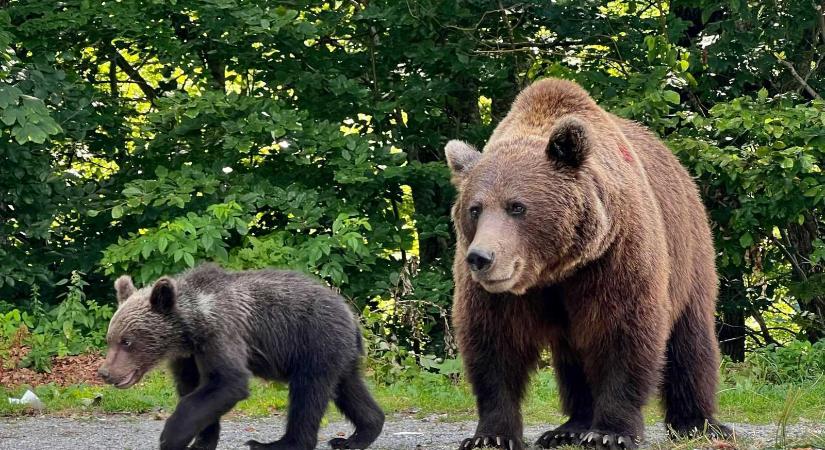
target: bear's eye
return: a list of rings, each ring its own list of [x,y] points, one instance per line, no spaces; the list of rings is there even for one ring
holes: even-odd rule
[[[480,206],[474,206],[469,209],[469,212],[470,216],[473,220],[477,220],[480,216],[482,210]]]
[[[121,339],[121,346],[127,348],[131,347],[132,343],[132,341],[126,338],[122,338],[124,339]]]
[[[514,203],[509,204],[507,210],[508,214],[512,216],[519,216],[523,215],[526,211],[526,207],[521,203],[517,202],[512,202]]]

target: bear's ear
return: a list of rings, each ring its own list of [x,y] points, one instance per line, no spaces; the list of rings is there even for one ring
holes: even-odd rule
[[[452,173],[452,182],[457,185],[463,178],[464,174],[471,169],[481,156],[480,152],[470,145],[460,140],[450,140],[445,147],[445,153],[448,165]]]
[[[173,280],[167,277],[164,277],[155,282],[150,295],[150,304],[153,311],[162,314],[166,314],[172,311],[175,305],[176,299],[176,288]]]
[[[126,275],[122,275],[116,280],[114,285],[116,290],[116,295],[119,305],[126,301],[135,291],[135,287],[132,280],[130,276]]]
[[[559,120],[550,133],[550,138],[546,149],[546,153],[549,159],[561,165],[576,168],[580,167],[587,157],[590,150],[589,128],[585,122],[578,118],[574,117],[566,117]]]

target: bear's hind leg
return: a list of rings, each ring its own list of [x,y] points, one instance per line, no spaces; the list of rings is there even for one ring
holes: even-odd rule
[[[329,443],[333,449],[364,449],[374,442],[380,434],[383,427],[385,416],[379,405],[375,401],[371,395],[356,365],[354,370],[344,375],[336,388],[336,395],[334,401],[338,409],[355,425],[355,432],[347,438],[334,438]]]
[[[666,410],[665,422],[671,438],[692,437],[703,434],[719,438],[729,438],[732,434],[730,429],[723,425],[714,418],[720,358],[714,331],[713,314],[698,310],[702,302],[692,302],[675,324],[667,345],[667,358],[663,391],[663,397]]]
[[[537,440],[536,445],[545,448],[552,448],[579,444],[590,428],[593,420],[593,399],[580,362],[567,343],[559,341],[553,344],[551,349],[552,353],[554,369],[558,382],[560,393],[562,410],[569,418],[566,422],[554,429],[546,432]]]

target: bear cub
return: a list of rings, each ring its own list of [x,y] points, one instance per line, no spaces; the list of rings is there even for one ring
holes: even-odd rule
[[[384,414],[369,392],[360,373],[360,361],[363,351],[360,331],[352,313],[342,297],[304,275],[292,271],[270,270],[230,272],[210,263],[171,277],[163,277],[150,286],[137,290],[129,276],[122,276],[114,282],[119,306],[110,323],[107,336],[108,352],[99,374],[106,382],[125,389],[137,383],[147,371],[163,360],[168,360],[180,399],[175,411],[167,420],[160,438],[160,450],[199,449],[216,449],[219,438],[221,417],[247,396],[250,376],[289,383],[289,402],[286,432],[281,439],[270,443],[246,442],[250,449],[315,449],[321,420],[330,399],[356,428],[349,438],[335,438],[328,443],[334,448],[362,449],[369,446],[380,434],[384,421]]]

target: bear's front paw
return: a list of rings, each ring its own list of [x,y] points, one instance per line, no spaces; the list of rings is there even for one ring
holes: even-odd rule
[[[250,450],[298,450],[314,448],[314,445],[309,444],[305,445],[297,444],[293,441],[288,442],[282,439],[269,443],[262,443],[255,440],[250,440],[245,443],[245,445],[249,446]]]
[[[348,438],[335,438],[330,440],[329,444],[332,449],[365,449],[369,447],[372,442],[363,440],[358,438],[358,436],[351,436]]]
[[[545,432],[536,442],[536,445],[542,448],[548,449],[566,446],[571,446],[578,445],[586,433],[586,430],[561,429],[561,427],[556,429]]]
[[[638,448],[641,442],[640,436],[635,436],[595,431],[588,431],[577,444],[587,448],[594,448],[602,450],[634,450]]]
[[[521,439],[516,439],[504,436],[486,435],[479,435],[463,440],[459,447],[459,450],[468,450],[476,448],[494,448],[508,450],[524,450],[524,445]]]
[[[184,438],[179,435],[175,435],[166,431],[164,431],[161,436],[159,446],[160,450],[186,450],[191,439]]]

